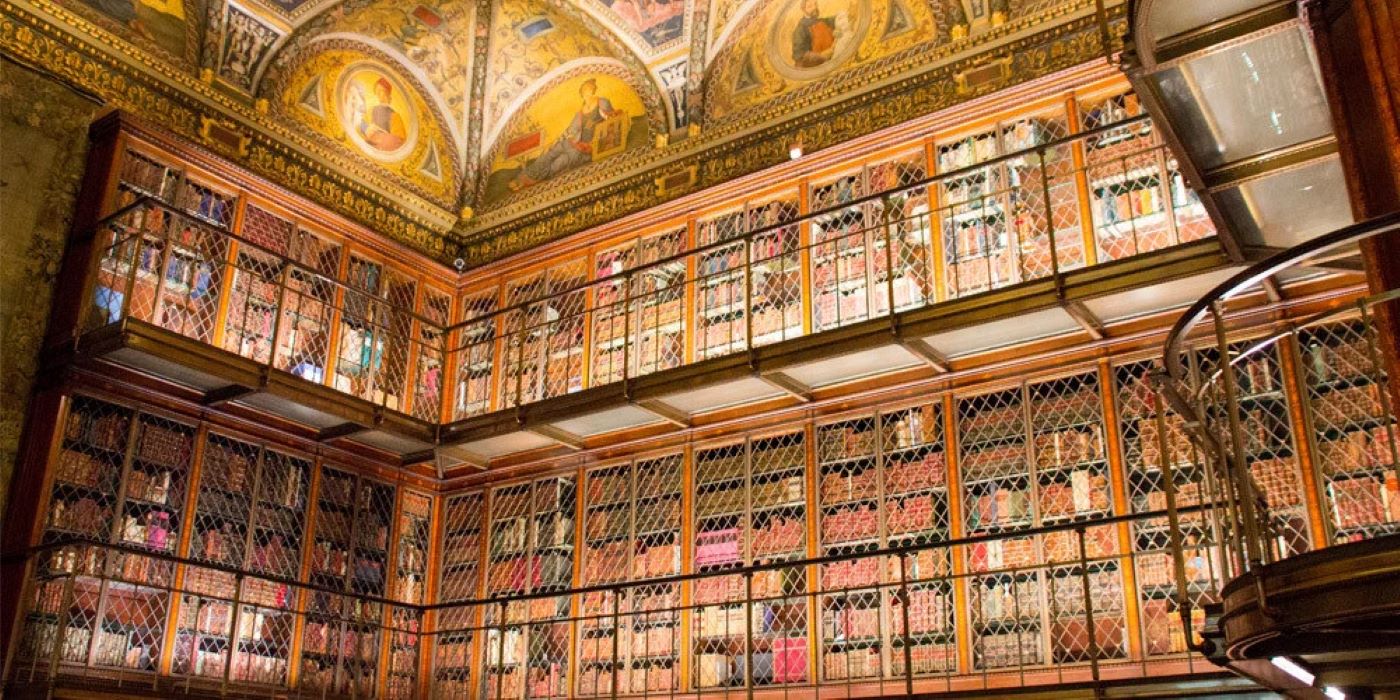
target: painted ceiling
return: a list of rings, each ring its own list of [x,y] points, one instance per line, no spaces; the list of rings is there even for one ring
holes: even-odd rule
[[[979,41],[1004,43],[1032,28],[1093,11],[1094,0],[5,0],[65,19],[164,76],[203,83],[243,122],[256,121],[320,162],[423,215],[416,217],[448,239],[462,241],[627,174],[641,172],[835,100],[852,98],[882,81],[913,73],[976,48]]]

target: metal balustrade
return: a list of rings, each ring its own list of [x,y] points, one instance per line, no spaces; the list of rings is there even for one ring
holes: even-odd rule
[[[1394,235],[1400,228],[1400,216],[1392,214],[1350,226],[1283,252],[1230,278],[1193,305],[1173,328],[1164,347],[1164,369],[1157,376],[1162,398],[1183,420],[1177,433],[1203,455],[1202,492],[1228,504],[1216,518],[1224,578],[1232,580],[1253,573],[1260,609],[1269,610],[1262,583],[1266,566],[1315,550],[1400,533],[1400,433],[1387,364],[1374,318],[1381,304],[1395,310],[1400,290],[1385,290],[1286,325],[1265,336],[1236,340],[1228,319],[1231,298],[1264,293],[1263,285],[1276,275],[1300,275],[1341,258],[1343,268],[1357,259],[1357,244],[1371,236]],[[1304,505],[1310,501],[1319,505],[1315,516]]]
[[[1068,136],[1064,127],[1000,134],[989,150],[970,146],[964,164],[927,178],[919,164],[898,168],[881,178],[885,188],[867,195],[839,181],[827,186],[814,210],[800,215],[795,203],[780,199],[698,221],[695,248],[673,252],[590,281],[584,269],[554,268],[508,284],[504,307],[475,303],[455,330],[449,352],[456,377],[447,415],[456,420],[753,349],[900,312],[1059,275],[1070,270],[1147,253],[1215,234],[1204,209],[1182,180],[1176,163],[1145,115],[1111,121],[1086,115],[1086,129]]]
[[[415,313],[413,296],[396,299],[391,289],[366,289],[338,279],[338,257],[328,260],[321,250],[303,250],[298,259],[278,254],[154,199],[141,199],[105,220],[100,229],[103,247],[96,256],[88,279],[90,304],[77,330],[81,333],[129,320],[144,322],[207,345],[218,347],[263,365],[432,423],[440,421],[447,318],[431,318]]]
[[[1116,571],[1127,560],[1137,572],[1149,556],[1181,561],[1171,550],[1094,552],[1093,529],[1187,517],[1214,519],[1215,503],[1107,517],[941,542],[651,579],[417,606],[183,558],[137,546],[68,538],[33,549],[18,646],[8,681],[11,689],[77,685],[274,697],[372,697],[418,697],[422,680],[428,697],[451,698],[785,695],[805,689],[859,696],[1097,682],[1210,671],[1209,661],[1188,653],[1180,627],[1169,649],[1144,644],[1145,630],[1128,625],[1132,593]],[[1002,542],[1036,536],[1069,538],[1063,556],[1041,564],[948,566]],[[1197,591],[1215,592],[1222,583],[1215,544],[1201,541],[1203,567],[1189,572]],[[837,581],[841,567],[878,572],[868,581]],[[1044,579],[1044,592],[1021,590],[1016,581]],[[330,657],[331,677],[306,671],[325,668]]]
[[[439,307],[414,299],[413,280],[391,281],[344,272],[343,251],[306,239],[284,255],[261,246],[254,222],[246,236],[229,231],[226,221],[184,211],[153,198],[140,198],[101,223],[79,334],[128,320],[145,323],[429,423],[452,421],[646,375],[1034,280],[1207,237],[1215,233],[1205,210],[1185,186],[1174,160],[1145,115],[1131,116],[1120,106],[1083,112],[1080,132],[1070,133],[1063,118],[1024,121],[939,148],[939,175],[927,176],[922,156],[888,164],[853,184],[849,177],[823,186],[805,215],[794,200],[772,201],[701,221],[690,249],[683,229],[641,253],[635,266],[597,277],[582,259],[507,283],[503,304],[467,300],[455,323]]]

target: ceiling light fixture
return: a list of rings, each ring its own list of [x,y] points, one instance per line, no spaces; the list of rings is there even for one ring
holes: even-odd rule
[[[1287,657],[1276,656],[1270,659],[1271,663],[1275,666],[1306,685],[1311,686],[1315,679],[1315,675]]]
[[[803,146],[801,140],[791,143],[789,150],[789,155],[791,160],[799,160],[803,155]]]
[[[1323,689],[1325,695],[1332,700],[1346,700],[1346,695],[1339,689],[1333,686],[1328,686]]]

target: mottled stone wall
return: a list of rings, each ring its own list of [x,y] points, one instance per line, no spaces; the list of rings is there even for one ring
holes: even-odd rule
[[[5,507],[50,305],[56,276],[83,171],[87,146],[87,128],[99,105],[61,84],[0,56],[0,512]]]

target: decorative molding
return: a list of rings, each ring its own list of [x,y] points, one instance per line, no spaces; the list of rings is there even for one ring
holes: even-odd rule
[[[498,210],[477,214],[470,230],[460,232],[458,256],[474,267],[660,204],[680,194],[658,186],[657,182],[675,175],[680,168],[696,167],[699,181],[686,191],[717,185],[789,160],[788,145],[799,138],[813,152],[1014,85],[1097,59],[1120,48],[1126,25],[1125,5],[1119,4],[1108,10],[1111,46],[1103,46],[1102,32],[1093,13],[1070,18],[1044,31],[1017,38],[911,77],[899,80],[845,101],[818,106],[789,121],[735,135],[728,128],[718,135],[707,131],[705,141],[662,150],[639,149],[614,159],[605,170],[582,172],[564,187],[530,189],[545,190],[506,204]],[[957,76],[994,63],[1008,74],[1002,80],[967,81],[967,90],[959,90]],[[617,172],[633,173],[617,179]]]

